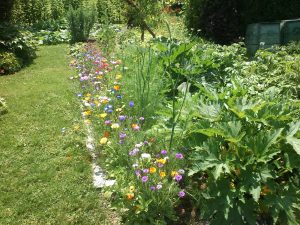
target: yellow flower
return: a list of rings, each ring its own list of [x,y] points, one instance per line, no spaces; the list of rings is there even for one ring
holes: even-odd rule
[[[134,192],[135,191],[135,187],[134,186],[130,186],[129,188],[130,192]]]
[[[85,117],[86,116],[90,116],[92,113],[93,112],[89,110],[87,111],[86,111],[83,113]]]
[[[122,79],[122,75],[121,74],[117,74],[116,76],[116,80],[118,80]]]
[[[116,110],[117,112],[121,112],[122,110],[122,108],[117,108]]]
[[[161,178],[165,177],[166,175],[167,174],[163,171],[162,170],[159,174]]]
[[[116,129],[120,127],[121,126],[117,123],[113,123],[111,126],[112,129]]]
[[[99,114],[100,118],[105,118],[107,115],[107,113],[101,113],[103,114]]]
[[[172,177],[174,177],[179,174],[177,171],[172,171],[171,174]]]
[[[102,78],[104,77],[100,75],[96,77],[98,80],[104,79]]]
[[[91,95],[92,94],[88,93],[84,96],[89,97],[91,97]]]
[[[104,137],[100,139],[100,144],[104,145],[107,144],[108,140],[108,138]]]
[[[149,170],[150,173],[155,173],[156,172],[156,168],[154,167],[150,167]]]
[[[102,98],[101,103],[105,104],[109,102],[108,99],[103,99]]]
[[[80,125],[76,124],[73,126],[73,130],[76,131],[78,131],[80,129]]]
[[[90,99],[90,97],[85,97],[84,99],[85,101],[89,101]]]
[[[157,159],[156,161],[159,163],[164,164],[166,163],[166,159]]]
[[[83,123],[87,124],[91,124],[91,120],[87,119],[83,121],[85,122]]]

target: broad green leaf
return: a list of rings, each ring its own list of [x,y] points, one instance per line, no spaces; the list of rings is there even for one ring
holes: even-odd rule
[[[260,197],[261,190],[261,186],[260,185],[256,186],[258,187],[252,188],[252,190],[250,190],[251,195],[252,195],[254,200],[255,200],[257,203]]]
[[[297,123],[292,123],[290,126],[290,128],[287,134],[287,137],[291,137],[295,135],[300,128],[300,121],[295,122]]]
[[[300,139],[299,139],[292,137],[287,137],[286,139],[289,144],[293,146],[293,148],[299,156],[300,154]]]
[[[226,164],[222,163],[217,165],[216,166],[213,172],[213,177],[214,175],[215,180],[217,180],[223,172],[230,173],[230,169],[229,168]]]

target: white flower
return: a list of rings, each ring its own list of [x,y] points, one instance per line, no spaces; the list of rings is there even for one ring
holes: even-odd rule
[[[186,172],[182,169],[179,169],[178,172],[180,174],[184,174]]]
[[[151,159],[151,155],[147,153],[142,153],[141,156],[141,158],[146,159]]]
[[[138,143],[140,144],[136,144],[135,147],[138,148],[142,147],[143,145],[143,143]]]

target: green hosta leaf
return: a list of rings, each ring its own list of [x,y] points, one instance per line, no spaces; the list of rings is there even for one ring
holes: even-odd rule
[[[254,200],[255,200],[257,203],[260,197],[261,190],[261,186],[259,184],[257,187],[253,187],[250,191],[251,195],[252,195]]]
[[[300,139],[299,139],[292,137],[287,137],[286,139],[289,144],[293,146],[293,148],[299,156],[300,154]]]

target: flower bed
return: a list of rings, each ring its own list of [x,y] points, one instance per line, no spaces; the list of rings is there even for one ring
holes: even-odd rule
[[[186,194],[183,184],[185,173],[184,167],[185,163],[185,156],[180,150],[174,149],[168,149],[165,142],[147,134],[144,128],[148,118],[142,117],[135,108],[135,103],[132,99],[133,96],[127,94],[127,85],[123,80],[123,73],[124,69],[120,60],[110,59],[105,58],[95,46],[91,44],[87,44],[73,51],[74,60],[70,64],[78,70],[76,78],[80,82],[81,92],[76,95],[82,100],[83,109],[82,114],[85,119],[85,123],[90,124],[95,131],[94,135],[97,141],[96,148],[100,157],[101,164],[105,167],[110,177],[116,179],[117,183],[112,187],[106,189],[106,193],[110,193],[113,200],[113,204],[125,211],[122,215],[124,222],[131,223],[158,223],[162,224],[166,221],[174,221],[176,218],[175,208],[179,205],[180,199],[184,199]]]

